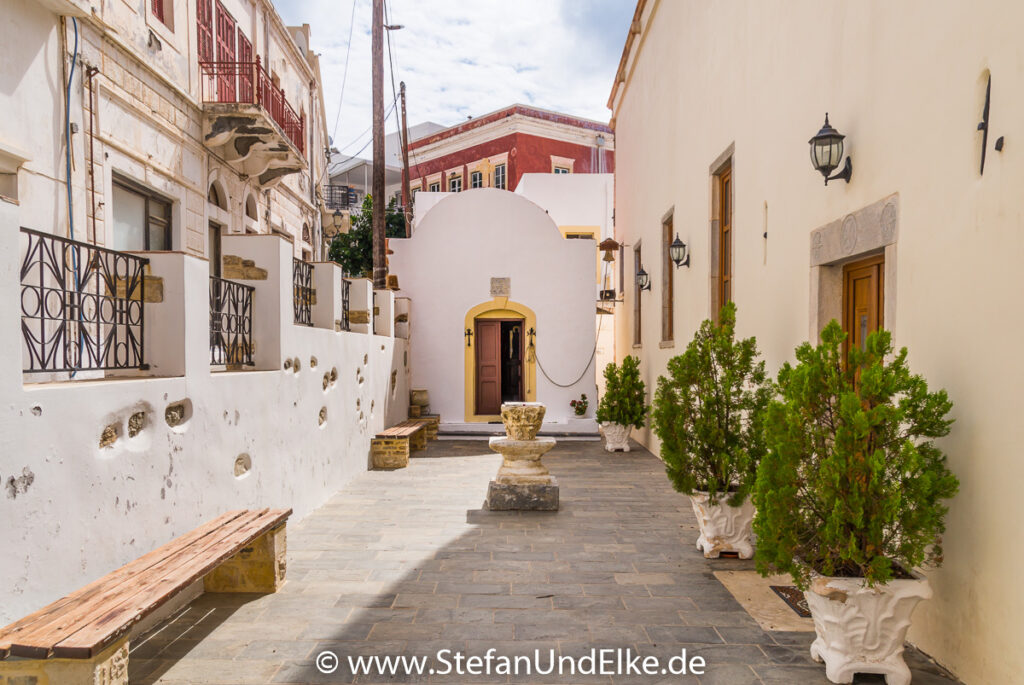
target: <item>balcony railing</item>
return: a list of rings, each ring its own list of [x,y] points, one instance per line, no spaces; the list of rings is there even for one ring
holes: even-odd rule
[[[200,62],[202,101],[208,103],[226,103],[251,104],[261,106],[279,126],[300,152],[304,154],[304,116],[299,116],[287,101],[283,90],[274,83],[263,67],[259,55],[254,61],[222,61]]]
[[[330,184],[325,187],[325,201],[328,208],[333,209],[347,209],[360,206],[357,189],[344,185]]]
[[[294,312],[294,323],[303,325],[312,326],[312,297],[313,293],[312,282],[313,264],[297,259],[293,259],[293,290]]]
[[[21,268],[21,298],[24,372],[69,372],[85,370],[145,369],[144,344],[145,258],[29,229],[21,228],[24,259]]]
[[[218,277],[210,277],[209,295],[210,299],[210,341],[211,365],[246,366],[253,366],[252,320],[254,287]]]
[[[344,331],[351,331],[350,310],[350,292],[351,284],[349,281],[342,279],[341,284],[342,310],[342,326]]]

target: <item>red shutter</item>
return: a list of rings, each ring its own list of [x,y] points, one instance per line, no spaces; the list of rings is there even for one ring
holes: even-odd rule
[[[153,15],[161,22],[166,24],[166,21],[164,13],[164,0],[152,0],[151,7]]]
[[[197,13],[198,53],[200,62],[208,62],[213,61],[214,57],[213,27],[212,6],[212,0],[197,0]]]
[[[216,59],[220,64],[218,70],[221,75],[218,78],[218,102],[236,102],[236,72],[225,64],[235,62],[235,36],[236,26],[235,21],[219,0],[216,4]]]
[[[237,39],[239,70],[238,89],[239,87],[238,101],[248,103],[254,102],[253,84],[253,55],[252,44],[239,27],[237,34]]]

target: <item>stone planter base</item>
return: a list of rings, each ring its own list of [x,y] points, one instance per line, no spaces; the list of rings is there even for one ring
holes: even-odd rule
[[[629,452],[630,448],[628,439],[631,431],[631,427],[613,423],[605,423],[601,425],[601,430],[605,438],[605,449],[609,452]]]
[[[751,525],[755,510],[752,502],[749,497],[738,508],[727,505],[723,498],[719,498],[718,504],[713,505],[709,503],[707,493],[697,492],[690,496],[691,501],[700,531],[696,544],[697,549],[702,551],[705,558],[718,558],[722,552],[736,552],[740,559],[750,559],[753,555],[753,547],[751,543]]]
[[[859,578],[815,577],[805,594],[812,616],[817,636],[810,649],[811,657],[826,664],[826,677],[833,683],[851,683],[855,673],[884,674],[887,685],[910,685],[912,675],[903,658],[905,638],[911,622],[911,615],[918,602],[931,597],[933,591],[925,578],[916,575],[914,579],[896,580],[870,588]]]
[[[516,484],[502,483],[492,480],[489,484],[486,503],[486,509],[493,511],[522,510],[547,511],[557,511],[559,507],[559,488],[556,480],[552,477],[549,483],[544,484],[538,483]]]

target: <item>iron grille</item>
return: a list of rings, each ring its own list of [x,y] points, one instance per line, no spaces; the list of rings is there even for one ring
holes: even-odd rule
[[[350,288],[351,284],[349,281],[342,279],[341,285],[342,307],[342,325],[344,331],[351,331],[350,312]]]
[[[210,277],[210,341],[211,365],[253,366],[252,321],[254,287],[218,277]]]
[[[324,186],[325,194],[325,201],[329,209],[345,209],[358,206],[358,194],[355,188],[345,185],[330,184]]]
[[[144,269],[149,259],[21,227],[24,255],[21,268],[21,298],[24,372],[69,372],[83,370],[147,369],[144,359],[144,310],[145,292]]]
[[[313,325],[311,312],[313,291],[312,282],[313,264],[293,258],[293,289],[294,311],[294,323],[309,326]]]

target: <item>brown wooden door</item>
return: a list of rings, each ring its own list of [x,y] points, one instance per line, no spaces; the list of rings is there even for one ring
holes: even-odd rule
[[[230,63],[219,65],[220,75],[218,79],[218,102],[236,102],[236,77],[235,54],[236,22],[219,0],[216,4],[216,60],[221,63]]]
[[[475,413],[491,415],[500,413],[502,393],[501,384],[501,320],[477,320],[476,325],[476,404]]]
[[[884,320],[883,304],[884,300],[884,257],[880,255],[844,266],[843,308],[844,312],[843,326],[848,335],[846,349],[852,344],[864,348],[868,334],[882,327]]]

